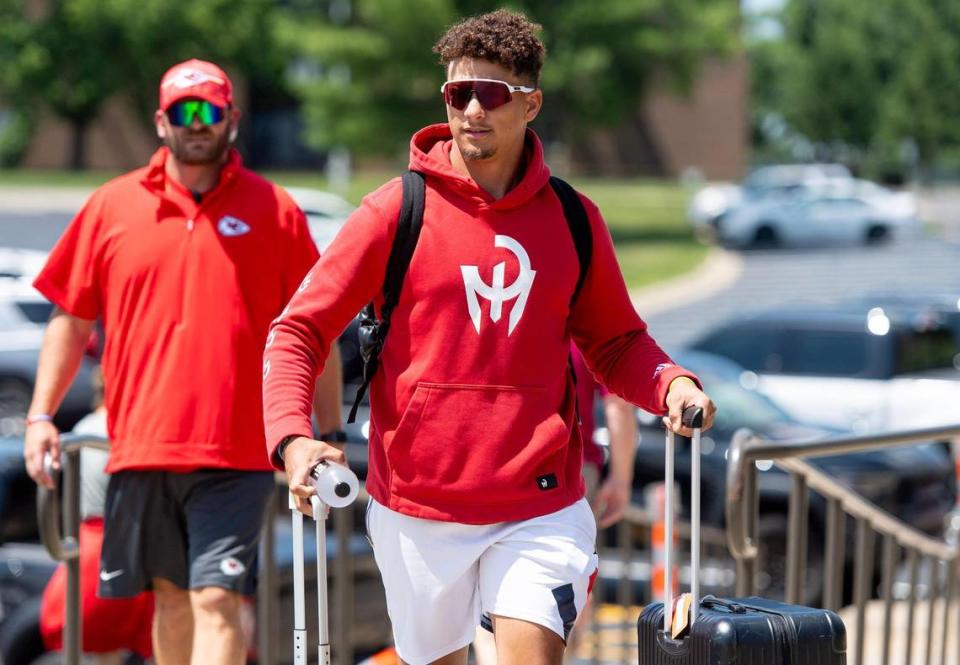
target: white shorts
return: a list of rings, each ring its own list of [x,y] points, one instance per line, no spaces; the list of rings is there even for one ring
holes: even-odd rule
[[[554,513],[522,521],[482,525],[468,525],[408,517],[371,500],[367,511],[367,528],[382,577],[398,655],[409,665],[423,665],[471,644],[478,624],[490,628],[490,615],[521,619],[547,627],[565,640],[584,605],[597,567],[595,518],[587,502],[583,499]]]

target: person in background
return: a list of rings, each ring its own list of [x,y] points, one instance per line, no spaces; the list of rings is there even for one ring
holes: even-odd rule
[[[572,362],[577,382],[578,403],[580,407],[581,432],[584,443],[584,465],[583,472],[586,488],[586,496],[594,511],[600,528],[610,527],[622,519],[631,497],[638,431],[635,407],[625,400],[611,393],[595,380],[579,350],[575,345],[571,347]],[[604,477],[604,450],[595,440],[595,400],[598,396],[602,401],[608,438],[609,459]]]
[[[235,144],[240,118],[229,76],[216,64],[194,59],[174,65],[161,79],[154,125],[162,145],[145,167],[112,180],[95,191],[57,243],[33,285],[56,306],[45,333],[26,430],[25,457],[28,471],[38,484],[53,485],[44,467],[45,454],[59,465],[59,434],[51,421],[74,375],[94,321],[101,317],[106,338],[102,360],[110,450],[99,583],[101,598],[129,598],[151,589],[154,593],[153,655],[161,665],[238,665],[246,659],[243,598],[254,593],[261,526],[275,482],[271,462],[264,452],[262,409],[262,355],[270,322],[279,315],[318,257],[303,213],[282,188],[244,168]],[[338,440],[341,402],[336,352],[322,375],[309,377],[321,406],[318,424],[326,438]]]

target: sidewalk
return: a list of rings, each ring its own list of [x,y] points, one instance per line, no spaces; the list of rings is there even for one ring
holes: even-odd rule
[[[709,252],[705,260],[691,272],[631,292],[631,298],[635,307],[641,316],[645,318],[703,300],[732,286],[738,280],[743,268],[743,260],[739,254],[715,246]]]
[[[85,202],[95,188],[89,187],[54,187],[38,185],[0,185],[0,209],[7,213],[35,214],[48,213],[62,213],[73,216]]]

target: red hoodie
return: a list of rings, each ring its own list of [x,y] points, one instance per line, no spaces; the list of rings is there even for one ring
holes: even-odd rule
[[[481,524],[526,519],[558,510],[582,498],[582,441],[576,422],[574,388],[567,363],[571,334],[594,372],[609,389],[649,411],[661,414],[670,381],[689,372],[675,366],[649,335],[630,302],[608,232],[597,208],[583,196],[594,236],[590,269],[572,311],[569,303],[580,271],[576,250],[558,199],[551,188],[539,138],[528,129],[523,180],[498,201],[450,165],[451,134],[446,124],[423,128],[412,139],[410,168],[426,175],[427,187],[424,222],[371,389],[368,491],[378,502],[404,514],[429,519]],[[396,178],[366,197],[298,290],[268,336],[264,367],[264,404],[267,443],[270,455],[285,435],[310,435],[310,405],[314,379],[338,334],[367,301],[379,300],[401,200],[400,180]]]

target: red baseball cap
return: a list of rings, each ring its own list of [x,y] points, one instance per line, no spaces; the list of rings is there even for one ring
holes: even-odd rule
[[[173,103],[186,98],[199,98],[221,107],[232,105],[232,84],[225,72],[215,64],[197,59],[192,59],[173,66],[164,75],[161,80],[159,92],[160,109],[166,111]]]

